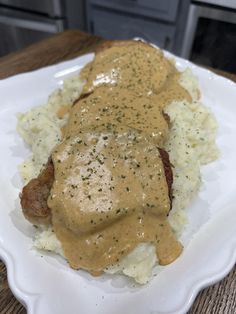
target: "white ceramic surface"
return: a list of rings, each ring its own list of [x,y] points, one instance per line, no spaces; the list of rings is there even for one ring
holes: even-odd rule
[[[121,276],[111,276],[105,275],[98,278],[93,277],[83,271],[75,271],[69,268],[63,259],[52,254],[45,254],[32,249],[32,240],[33,228],[23,217],[20,210],[18,197],[21,187],[21,183],[17,169],[17,165],[30,153],[16,132],[16,113],[25,111],[36,105],[45,103],[50,92],[62,84],[62,79],[79,71],[83,65],[92,59],[91,54],[73,60],[28,73],[22,74],[0,81],[0,94],[1,98],[0,113],[0,256],[7,265],[9,285],[15,295],[27,308],[29,314],[99,313],[106,314],[183,313],[187,311],[200,289],[214,283],[225,276],[233,266],[236,260],[236,188],[235,184],[236,168],[235,164],[236,156],[235,136],[236,132],[236,85],[230,81],[198,67],[184,60],[177,58],[177,66],[181,70],[189,66],[200,81],[203,102],[214,112],[219,124],[219,129],[217,141],[221,151],[221,158],[203,169],[203,184],[199,194],[188,209],[190,221],[182,237],[185,249],[181,257],[174,263],[161,269],[157,276],[153,278],[149,284],[143,287],[135,286],[133,282]]]

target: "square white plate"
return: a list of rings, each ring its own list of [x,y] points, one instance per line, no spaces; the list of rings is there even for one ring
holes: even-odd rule
[[[200,289],[215,282],[225,276],[233,266],[236,260],[236,187],[235,183],[236,171],[236,147],[235,143],[236,131],[236,85],[232,82],[194,65],[184,60],[177,58],[177,66],[181,71],[188,66],[199,79],[202,93],[202,101],[213,111],[219,124],[217,143],[221,151],[221,157],[215,162],[203,168],[203,183],[200,193],[188,209],[190,221],[185,232],[182,237],[185,249],[181,257],[174,263],[161,269],[160,273],[152,279],[148,285],[142,287],[136,286],[129,280],[121,276],[109,276],[93,277],[83,271],[75,271],[69,268],[63,259],[52,254],[39,252],[32,249],[33,227],[24,219],[19,206],[18,195],[22,186],[16,166],[26,157],[29,152],[16,132],[16,113],[26,111],[34,106],[46,103],[48,95],[62,84],[62,80],[69,75],[77,73],[94,56],[90,54],[73,60],[28,73],[22,74],[0,81],[0,93],[1,97],[0,114],[0,217],[0,256],[7,264],[9,285],[16,296],[27,308],[29,314],[99,313],[103,314],[180,313],[186,312]]]

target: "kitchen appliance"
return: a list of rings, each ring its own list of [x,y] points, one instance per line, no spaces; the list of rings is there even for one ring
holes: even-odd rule
[[[181,54],[182,57],[192,60],[193,62],[231,72],[236,74],[236,65],[235,61],[236,53],[236,0],[199,0],[197,1],[193,1],[190,6],[187,23]]]
[[[0,56],[1,56],[25,47],[28,45],[48,37],[55,33],[61,32],[67,28],[77,28],[84,29],[85,22],[84,17],[84,1],[82,0],[73,1],[69,0],[0,0]]]

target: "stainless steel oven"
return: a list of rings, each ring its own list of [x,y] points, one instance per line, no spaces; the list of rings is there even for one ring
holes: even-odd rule
[[[202,65],[209,66],[231,72],[236,74],[236,61],[235,63],[236,55],[236,0],[199,0],[197,1],[193,1],[190,7],[181,55],[183,57],[191,60]]]
[[[64,30],[65,26],[64,7],[64,1],[60,0],[0,0],[0,57],[10,52],[12,52],[45,38],[53,34]]]

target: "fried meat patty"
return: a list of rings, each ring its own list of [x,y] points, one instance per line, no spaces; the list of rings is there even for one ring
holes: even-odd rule
[[[44,169],[41,172],[38,177],[33,179],[24,187],[20,196],[21,201],[21,205],[25,218],[32,223],[36,225],[42,224],[47,225],[51,223],[51,211],[47,204],[47,200],[50,194],[51,189],[54,181],[54,166],[51,158],[49,158],[48,162]],[[170,203],[172,203],[172,189],[173,177],[171,165],[168,153],[163,149],[159,148],[159,152],[163,163],[164,170],[169,192]]]
[[[54,168],[53,163],[51,158],[49,158],[48,163],[38,176],[38,177],[33,179],[24,187],[20,196],[22,210],[24,215],[27,220],[36,225],[41,224],[51,224],[51,212],[47,204],[47,200],[54,180]]]

